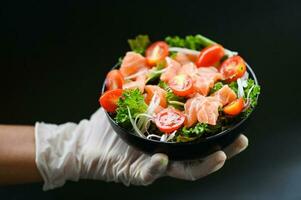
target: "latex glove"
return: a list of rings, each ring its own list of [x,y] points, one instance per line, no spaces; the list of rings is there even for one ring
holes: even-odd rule
[[[224,151],[219,151],[203,159],[195,161],[178,162],[169,162],[168,157],[163,154],[147,155],[131,147],[121,140],[111,127],[103,110],[99,109],[89,120],[83,120],[78,124],[72,123],[68,123],[61,125],[57,125],[41,123],[36,123],[35,135],[36,143],[36,164],[44,180],[44,190],[47,190],[62,186],[68,180],[77,181],[80,179],[92,179],[108,181],[120,182],[126,185],[148,185],[158,178],[166,175],[177,178],[189,180],[195,180],[211,173],[221,168],[227,157],[235,155],[247,147],[248,141],[246,137],[242,135],[231,145]]]

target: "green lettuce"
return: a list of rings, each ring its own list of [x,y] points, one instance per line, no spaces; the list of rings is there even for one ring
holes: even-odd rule
[[[143,54],[150,43],[150,41],[148,35],[139,35],[137,36],[133,39],[128,39],[128,42],[132,51],[134,51],[140,54]]]

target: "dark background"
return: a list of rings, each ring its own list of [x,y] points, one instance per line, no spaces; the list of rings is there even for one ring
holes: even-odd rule
[[[221,171],[195,182],[188,182],[167,178],[161,179],[149,187],[125,187],[119,184],[94,181],[82,181],[78,183],[68,183],[63,188],[44,193],[40,184],[34,184],[5,187],[0,187],[0,199],[82,199],[86,198],[111,199],[207,199],[301,199],[301,158],[300,97],[300,83],[301,22],[300,1],[222,1],[218,2],[212,1],[138,1],[125,2],[101,1],[16,1],[0,2],[0,78],[0,124],[32,124],[36,121],[59,123],[74,121],[89,117],[98,107],[97,101],[105,74],[117,60],[128,48],[126,40],[140,33],[149,34],[153,40],[162,39],[168,35],[204,34],[233,50],[237,50],[254,69],[262,86],[259,108],[255,111],[253,120],[246,133],[250,141],[250,147],[243,153],[227,162]]]

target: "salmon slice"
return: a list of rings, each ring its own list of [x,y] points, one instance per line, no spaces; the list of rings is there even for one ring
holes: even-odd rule
[[[227,85],[224,86],[213,94],[211,96],[216,98],[222,105],[222,106],[226,105],[230,103],[236,99],[237,99],[237,96],[235,92]]]
[[[186,64],[182,65],[182,66],[179,71],[178,74],[182,74],[189,75],[191,77],[193,77],[198,74],[198,70],[196,66],[193,62],[187,62]]]
[[[185,125],[186,127],[190,127],[196,123],[198,122],[197,117],[197,111],[198,113],[197,106],[199,104],[201,104],[205,97],[198,94],[196,96],[187,100],[184,106],[184,112],[186,116]]]
[[[161,74],[160,79],[161,80],[165,82],[167,82],[172,78],[177,75],[178,72],[181,68],[181,64],[174,60],[169,57],[166,57],[166,71]]]
[[[210,97],[206,97],[204,101],[197,107],[198,109],[197,116],[197,120],[202,123],[206,123],[212,125],[216,125],[216,124],[219,114],[218,110],[221,105],[221,103],[215,98]]]
[[[137,53],[133,52],[127,52],[125,57],[123,59],[120,69],[121,74],[126,78],[126,77],[134,74],[142,70],[144,70],[148,69],[145,57]]]
[[[212,125],[216,125],[217,120],[219,115],[218,110],[218,109],[221,105],[221,104],[216,98],[212,97],[206,97],[201,95],[197,93],[193,98],[191,98],[185,103],[184,108],[184,112],[186,116],[185,127],[190,127],[197,123],[197,122],[204,123]]]
[[[207,96],[210,90],[214,85],[214,83],[218,80],[222,79],[222,76],[215,67],[200,67],[202,68],[198,68],[198,74],[194,75],[194,87],[196,90],[196,91],[205,96]]]
[[[174,59],[182,65],[184,65],[191,62],[195,62],[197,58],[197,56],[193,55],[189,55],[182,53],[178,52],[175,57]]]
[[[160,104],[159,104],[162,108],[166,108],[167,107],[167,103],[166,98],[167,92],[163,89],[158,86],[154,85],[146,85],[145,88],[146,95],[145,100],[146,103],[149,104],[153,97],[156,92],[160,99]]]
[[[145,86],[147,77],[145,76],[147,75],[141,75],[143,76],[138,76],[135,81],[130,80],[123,85],[123,89],[134,89],[138,88],[143,94]]]

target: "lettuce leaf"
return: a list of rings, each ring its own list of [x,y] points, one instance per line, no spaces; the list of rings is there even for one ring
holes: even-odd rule
[[[178,47],[187,48],[195,50],[200,50],[205,47],[210,45],[215,44],[215,42],[199,34],[195,35],[189,35],[184,38],[182,38],[178,36],[169,36],[165,38],[165,40],[170,46],[174,47]]]
[[[139,35],[137,36],[133,39],[128,39],[128,42],[132,51],[134,51],[140,54],[143,54],[150,43],[150,41],[148,35]]]
[[[130,119],[128,111],[128,107],[133,118],[135,118],[138,114],[146,112],[147,108],[147,105],[144,100],[144,96],[143,95],[139,89],[135,89],[133,90],[125,90],[123,93],[121,98],[119,98],[117,105],[116,114],[115,118],[116,122],[120,124],[125,127],[130,127],[131,123],[130,124]]]

